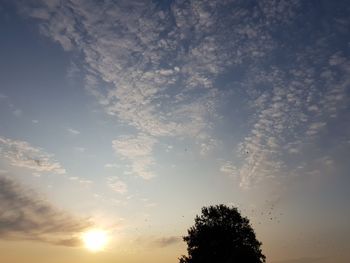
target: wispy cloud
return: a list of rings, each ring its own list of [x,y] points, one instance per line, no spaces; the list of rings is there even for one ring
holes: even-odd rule
[[[120,165],[112,163],[108,163],[104,165],[104,168],[119,168],[120,166]]]
[[[1,93],[0,94],[0,99],[7,99],[8,97],[8,96]]]
[[[162,237],[152,236],[141,236],[143,237],[138,237],[135,241],[134,239],[135,245],[139,246],[139,245],[148,247],[149,248],[165,248],[170,246],[175,245],[181,242],[182,240],[183,239],[179,236],[166,236]]]
[[[22,116],[23,115],[23,111],[12,102],[10,97],[4,94],[1,94],[0,92],[0,101],[7,105],[10,110],[14,116],[18,118]]]
[[[78,152],[83,153],[87,150],[86,149],[85,147],[74,147],[74,150]]]
[[[0,136],[0,156],[8,160],[11,165],[30,169],[38,173],[47,173],[49,172],[59,174],[65,174],[65,169],[61,165],[61,164],[53,159],[53,155],[45,152],[40,148],[32,146],[28,142],[19,140],[15,140],[3,137]]]
[[[145,179],[149,179],[155,176],[151,169],[155,162],[152,156],[153,147],[156,141],[153,137],[142,134],[135,136],[123,136],[116,140],[113,140],[113,148],[118,156],[125,159],[131,163],[131,172]]]
[[[75,176],[71,176],[70,178],[69,176],[69,180],[78,182],[80,184],[84,186],[89,186],[94,183],[93,182],[93,181],[83,178]]]
[[[81,242],[79,237],[81,232],[91,226],[91,222],[85,219],[75,217],[68,213],[57,208],[37,195],[36,193],[27,189],[8,177],[0,176],[0,238],[8,240],[30,240],[48,243],[56,245],[71,246],[79,246]]]
[[[227,161],[221,165],[220,170],[222,172],[226,174],[231,177],[236,178],[238,176],[238,172],[236,166],[234,166],[231,162]]]
[[[116,192],[120,194],[126,194],[128,190],[127,185],[126,183],[121,180],[117,177],[109,177],[107,180],[108,186],[115,192]]]
[[[153,241],[153,244],[158,247],[162,247],[161,248],[173,245],[178,243],[182,241],[182,238],[178,236],[171,236],[169,237],[164,237],[158,238]]]
[[[22,111],[21,109],[17,109],[13,110],[13,115],[16,117],[21,117],[23,112]]]
[[[81,134],[80,133],[80,131],[76,130],[77,129],[67,128],[67,131],[72,134],[75,135]]]

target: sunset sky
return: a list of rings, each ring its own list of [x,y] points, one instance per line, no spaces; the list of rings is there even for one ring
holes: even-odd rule
[[[158,0],[0,0],[0,263],[176,263],[181,255],[186,254],[186,246],[182,238],[203,206],[221,203],[238,207],[242,214],[250,219],[269,263],[350,263],[350,97],[350,6],[348,1],[314,0]],[[84,247],[82,236],[92,228],[104,231],[108,239],[103,251],[93,252]]]

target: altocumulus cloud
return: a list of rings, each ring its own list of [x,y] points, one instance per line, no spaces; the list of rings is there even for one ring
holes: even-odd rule
[[[9,177],[1,176],[0,179],[0,238],[8,240],[30,240],[65,246],[80,246],[80,240],[79,234],[93,224],[87,219],[75,217],[68,213],[57,208],[50,203],[42,199],[35,193],[25,188]]]
[[[66,172],[59,162],[53,159],[53,155],[47,153],[42,149],[38,147],[33,146],[29,143],[25,141],[12,139],[0,136],[0,156],[8,161],[11,165],[30,169],[38,173],[47,173],[49,172],[59,174],[65,174]]]
[[[25,14],[38,20],[41,32],[58,43],[66,50],[75,50],[84,55],[86,87],[106,111],[120,122],[134,128],[135,135],[118,138],[112,144],[120,157],[130,161],[133,173],[147,179],[153,177],[152,166],[155,162],[153,148],[162,138],[173,137],[194,139],[202,155],[221,144],[216,132],[217,122],[222,119],[247,128],[236,145],[223,145],[232,148],[233,156],[227,160],[237,171],[241,187],[248,188],[268,178],[275,180],[290,169],[286,160],[290,154],[300,153],[305,145],[312,145],[329,123],[337,119],[339,111],[347,104],[350,70],[349,56],[344,52],[350,28],[346,12],[340,13],[331,4],[326,7],[327,15],[316,20],[322,7],[311,2],[266,0],[249,2],[238,0],[216,1],[211,0],[195,1],[174,0],[165,8],[154,1],[83,1],[79,0],[53,1],[35,0],[22,2],[21,9]],[[147,145],[147,151],[137,153],[124,151],[122,140]],[[223,116],[222,106],[236,108],[246,119]],[[228,165],[220,170],[227,173]]]
[[[150,170],[152,166],[155,162],[152,156],[153,145],[154,145],[156,141],[153,137],[147,136],[143,134],[139,134],[138,136],[124,136],[116,140],[112,140],[113,148],[117,154],[123,158],[127,159],[132,161],[131,166],[131,172],[135,173],[145,179],[149,179],[154,176]]]

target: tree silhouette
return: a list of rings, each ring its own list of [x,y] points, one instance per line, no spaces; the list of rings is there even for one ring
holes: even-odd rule
[[[262,243],[257,240],[254,231],[250,225],[248,219],[241,216],[236,208],[223,205],[217,205],[202,208],[202,214],[195,217],[195,225],[188,230],[188,235],[182,238],[187,244],[188,256],[182,256],[179,263],[255,263],[260,263],[265,262],[265,256],[263,255],[260,247]]]

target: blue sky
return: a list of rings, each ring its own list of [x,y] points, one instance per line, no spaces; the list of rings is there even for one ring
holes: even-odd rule
[[[119,1],[44,0],[22,1],[3,1],[0,5],[0,29],[3,36],[0,45],[0,173],[6,184],[19,183],[25,186],[13,189],[17,194],[30,188],[46,198],[53,210],[62,208],[75,220],[88,217],[97,225],[109,228],[121,243],[157,250],[149,260],[173,262],[185,250],[178,237],[184,234],[203,205],[222,203],[238,206],[251,220],[271,262],[303,258],[317,262],[333,262],[330,258],[345,262],[348,237],[348,224],[350,213],[348,206],[349,165],[347,159],[350,144],[349,105],[350,68],[349,7],[346,1]],[[19,242],[29,237],[14,226],[2,236],[5,241],[14,235]],[[56,245],[60,237],[46,231],[39,240]],[[133,262],[126,245],[115,256]],[[160,245],[169,252],[169,259],[155,248]],[[83,229],[77,228],[65,234],[73,236]]]

